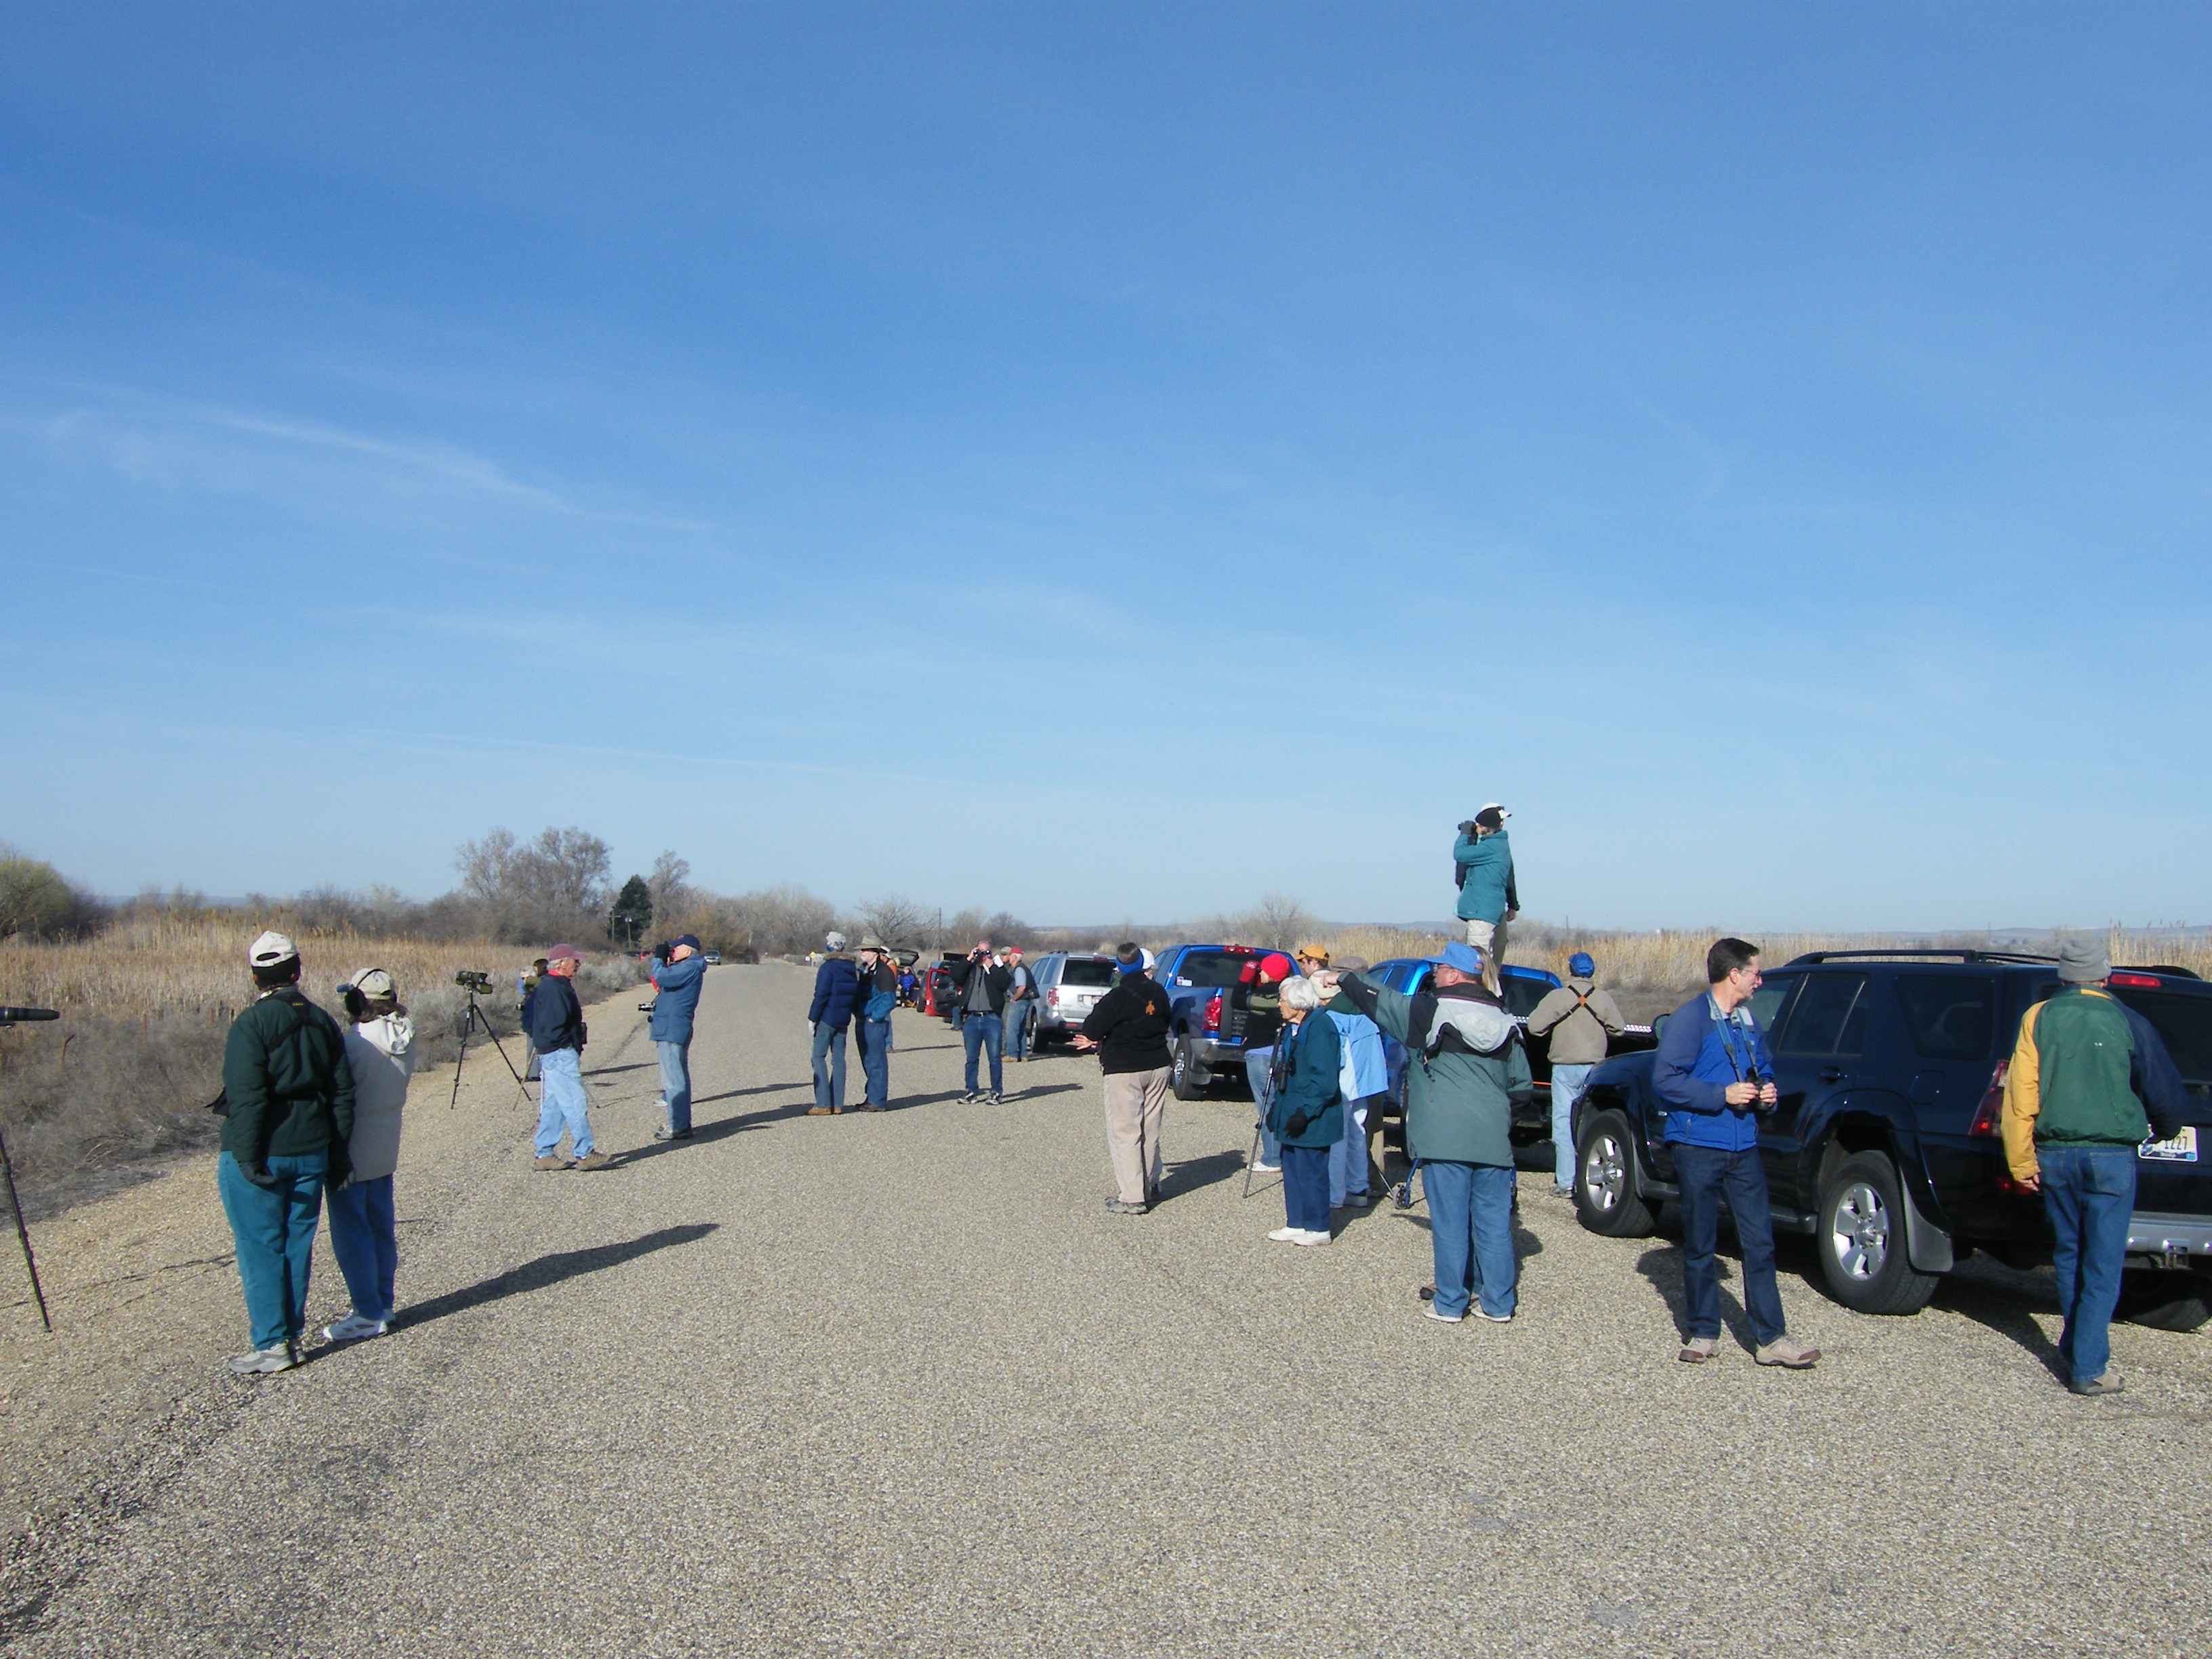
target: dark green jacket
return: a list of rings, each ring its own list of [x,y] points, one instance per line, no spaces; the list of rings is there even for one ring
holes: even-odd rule
[[[1408,1152],[1419,1160],[1513,1167],[1510,1133],[1512,1091],[1531,1087],[1531,1073],[1522,1042],[1511,1040],[1501,1054],[1479,1054],[1446,1048],[1433,1056],[1423,1055],[1421,1037],[1411,1031],[1416,1000],[1356,975],[1346,975],[1339,985],[1385,1033],[1408,1048],[1405,1111]]]
[[[1334,1145],[1343,1136],[1343,1109],[1340,1078],[1342,1059],[1340,1037],[1334,1023],[1317,1009],[1295,1028],[1286,1025],[1278,1041],[1278,1050],[1289,1049],[1287,1073],[1269,1108],[1268,1126],[1285,1144],[1308,1148],[1324,1148]],[[1308,1118],[1304,1128],[1295,1133],[1289,1127],[1291,1118],[1302,1110]]]
[[[328,1152],[340,1163],[354,1123],[354,1083],[338,1025],[293,986],[259,999],[241,1012],[228,1033],[222,1078],[228,1108],[221,1143],[251,1178],[264,1179],[268,1158]]]

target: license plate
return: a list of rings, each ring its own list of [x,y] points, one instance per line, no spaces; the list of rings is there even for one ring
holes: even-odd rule
[[[2173,1162],[2198,1162],[2197,1132],[2196,1126],[2185,1126],[2172,1139],[2160,1141],[2146,1141],[2138,1147],[2138,1158],[2144,1160]]]

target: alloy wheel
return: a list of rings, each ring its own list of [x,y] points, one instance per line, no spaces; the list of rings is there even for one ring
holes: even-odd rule
[[[1593,1139],[1585,1158],[1583,1177],[1584,1188],[1596,1210],[1608,1214],[1619,1206],[1627,1183],[1626,1152],[1615,1134],[1601,1133]]]
[[[1858,1181],[1844,1190],[1836,1200],[1831,1228],[1830,1246],[1837,1264],[1849,1279],[1859,1281],[1871,1280],[1881,1273],[1889,1256],[1893,1236],[1891,1218],[1880,1194],[1868,1182]]]

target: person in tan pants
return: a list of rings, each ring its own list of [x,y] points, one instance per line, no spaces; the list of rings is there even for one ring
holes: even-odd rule
[[[1079,1050],[1098,1053],[1102,1066],[1108,1143],[1118,1191],[1105,1206],[1114,1213],[1141,1215],[1158,1201],[1163,1165],[1162,1132],[1170,1093],[1169,1006],[1165,991],[1148,976],[1144,953],[1134,943],[1124,943],[1115,951],[1119,977],[1115,987],[1097,1003],[1073,1040]]]

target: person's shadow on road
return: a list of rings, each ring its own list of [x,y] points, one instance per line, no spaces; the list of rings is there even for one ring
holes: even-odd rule
[[[1194,1194],[1206,1187],[1237,1176],[1243,1171],[1246,1156],[1240,1151],[1230,1150],[1169,1164],[1164,1172],[1156,1202]]]
[[[1688,1317],[1682,1249],[1671,1243],[1648,1248],[1637,1261],[1638,1273],[1646,1279],[1668,1309],[1680,1340],[1689,1340]],[[1757,1340],[1740,1298],[1724,1288],[1740,1274],[1740,1267],[1724,1251],[1735,1242],[1732,1229],[1723,1228],[1722,1248],[1716,1250],[1715,1268],[1723,1287],[1720,1296],[1721,1315],[1725,1330],[1747,1351],[1756,1351]]]
[[[395,1325],[410,1328],[508,1297],[551,1286],[585,1274],[598,1272],[665,1249],[693,1243],[716,1231],[719,1224],[706,1222],[668,1227],[626,1242],[549,1254],[477,1284],[434,1297],[404,1310]]]
[[[619,1164],[629,1164],[653,1157],[696,1147],[741,1133],[764,1127],[771,1122],[805,1115],[806,1106],[803,1103],[767,1109],[705,1122],[695,1121],[692,1134],[687,1141],[653,1141],[622,1155]],[[744,1091],[732,1093],[765,1092],[773,1091]],[[798,1085],[781,1085],[787,1091]],[[708,1099],[722,1099],[728,1096],[717,1096]]]

